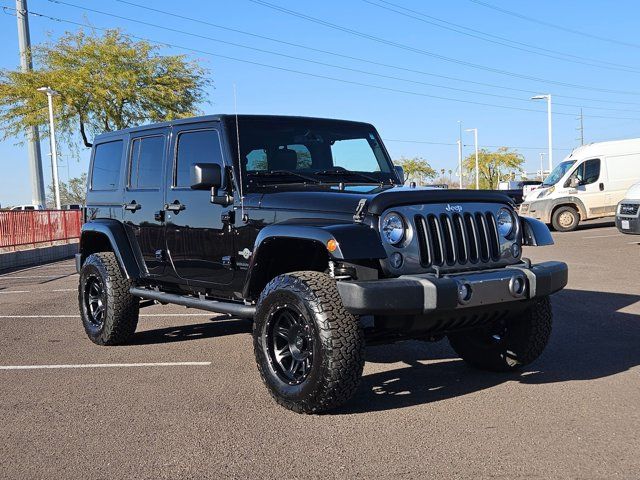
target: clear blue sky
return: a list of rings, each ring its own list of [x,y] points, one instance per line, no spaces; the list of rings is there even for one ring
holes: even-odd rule
[[[546,108],[544,102],[527,100],[533,94],[552,93],[556,102],[577,106],[554,106],[554,159],[556,163],[576,144],[579,106],[584,106],[586,142],[640,136],[640,38],[636,35],[640,4],[633,0],[611,2],[582,0],[512,2],[501,0],[480,1],[533,19],[566,26],[564,30],[501,12],[470,0],[431,1],[405,0],[350,0],[314,2],[267,0],[271,4],[366,34],[359,36],[249,1],[137,0],[132,1],[227,27],[378,63],[377,65],[270,41],[138,8],[113,0],[93,1],[67,0],[71,3],[212,38],[254,47],[248,49],[140,24],[44,0],[29,0],[30,11],[100,27],[117,27],[138,36],[248,61],[254,64],[173,48],[162,48],[165,53],[187,53],[210,69],[214,84],[208,91],[210,103],[201,107],[204,113],[234,112],[233,84],[237,84],[239,113],[295,114],[361,120],[375,123],[393,157],[421,155],[436,168],[455,169],[457,164],[458,119],[465,128],[478,127],[480,146],[514,145],[526,158],[529,172],[539,167],[539,152],[546,152]],[[0,143],[0,203],[4,205],[31,202],[27,150],[10,140]],[[0,67],[14,69],[19,65],[15,16],[0,15]],[[32,15],[31,33],[34,44],[79,27]],[[84,151],[78,160],[65,156],[59,172],[62,180],[86,170],[88,157]],[[374,73],[378,76],[283,57],[255,50],[262,49],[342,67]],[[50,178],[49,147],[44,141],[42,147],[47,183]],[[536,110],[524,111],[459,102],[453,99]],[[262,66],[257,63],[341,80],[332,80]],[[465,133],[465,155],[472,151],[472,135]],[[13,0],[0,0],[0,5],[15,7]],[[432,23],[460,30],[467,34],[440,28]],[[401,15],[372,3],[406,13]],[[431,75],[454,77],[461,80],[446,79]],[[450,62],[433,54],[456,60]],[[477,91],[469,93],[450,88]]]

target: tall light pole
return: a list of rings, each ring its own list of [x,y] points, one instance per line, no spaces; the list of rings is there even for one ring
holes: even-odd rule
[[[461,189],[463,188],[462,169],[462,130],[461,121],[458,121],[459,131],[459,137],[457,142],[458,146],[458,158],[459,178],[459,188]]]
[[[479,167],[478,144],[478,132],[477,128],[473,128],[471,129],[467,129],[464,131],[469,132],[474,132],[475,155],[475,166],[476,186],[476,190],[479,190]]]
[[[44,185],[39,133],[37,126],[27,127],[28,150],[31,179],[32,204],[37,205],[44,205],[46,200]],[[28,72],[32,70],[32,59],[31,54],[27,4],[27,0],[16,0],[16,14],[20,54],[21,72]]]
[[[545,153],[543,152],[541,152],[539,153],[540,157],[540,176],[543,181],[544,179],[544,168],[543,166]]]
[[[547,101],[548,132],[548,150],[549,172],[553,171],[553,160],[552,137],[552,108],[551,104],[552,102],[551,98],[551,94],[545,94],[543,95],[537,95],[530,98],[533,100],[537,100],[546,99]]]
[[[46,93],[48,99],[49,119],[50,144],[52,167],[52,178],[54,189],[55,203],[57,209],[61,209],[60,195],[59,191],[58,176],[57,153],[54,122],[53,105],[53,96],[59,94],[49,87],[42,87],[37,89],[38,91]]]

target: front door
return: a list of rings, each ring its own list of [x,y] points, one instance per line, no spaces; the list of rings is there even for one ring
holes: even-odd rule
[[[207,286],[226,285],[232,282],[234,273],[229,260],[233,254],[233,231],[228,222],[223,221],[223,216],[233,207],[223,207],[210,202],[211,193],[207,191],[190,189],[191,166],[196,163],[219,163],[224,168],[225,164],[219,122],[203,122],[202,123],[174,126],[172,133],[172,144],[171,149],[173,160],[168,170],[167,187],[165,197],[166,247],[176,276],[193,285]]]
[[[600,216],[604,213],[605,205],[605,176],[601,169],[601,159],[589,159],[579,164],[569,178],[565,185],[569,187],[573,178],[577,178],[578,182],[578,186],[571,189],[569,193],[578,197],[584,205],[587,211],[588,217],[595,217]]]
[[[168,128],[143,131],[131,136],[127,154],[127,180],[123,206],[124,212],[123,216],[125,227],[134,246],[138,247],[150,276],[163,275],[165,263],[163,256],[164,243],[163,198],[162,187],[163,183],[164,161],[167,148]]]

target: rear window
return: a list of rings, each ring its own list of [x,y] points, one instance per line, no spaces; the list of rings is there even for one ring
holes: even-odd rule
[[[162,164],[165,140],[164,136],[154,136],[134,139],[131,147],[129,177],[129,188],[134,189],[152,189],[159,188],[161,184]]]
[[[95,146],[95,150],[92,170],[91,187],[92,190],[112,190],[117,188],[119,180],[120,162],[122,157],[123,141],[118,140],[113,142],[103,143]]]

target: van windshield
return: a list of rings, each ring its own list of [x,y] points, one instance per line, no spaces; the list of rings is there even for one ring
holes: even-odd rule
[[[556,184],[575,163],[575,160],[568,160],[562,162],[556,166],[548,177],[543,181],[542,186],[547,187],[551,186]]]

